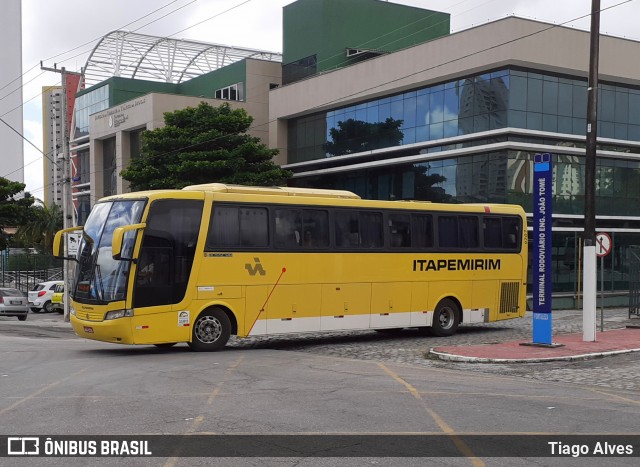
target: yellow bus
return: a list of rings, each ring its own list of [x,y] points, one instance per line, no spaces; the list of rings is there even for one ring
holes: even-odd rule
[[[525,214],[520,206],[484,204],[437,204],[428,202],[363,200],[349,191],[294,188],[233,186],[216,183],[190,186],[183,189],[136,192],[103,198],[93,208],[84,226],[57,232],[54,243],[54,255],[64,258],[63,233],[81,229],[82,236],[75,259],[77,263],[71,291],[71,323],[78,336],[107,342],[167,346],[186,341],[195,351],[223,348],[231,335],[248,336],[359,329],[392,330],[409,327],[425,329],[437,336],[453,335],[460,323],[482,323],[521,317],[526,313],[527,233]]]

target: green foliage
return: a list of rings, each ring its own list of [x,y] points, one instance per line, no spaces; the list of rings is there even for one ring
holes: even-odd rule
[[[51,255],[42,254],[12,253],[8,255],[8,260],[6,264],[6,271],[32,271],[62,267],[63,264],[61,260],[57,259]]]
[[[52,204],[48,206],[44,205],[35,205],[31,207],[29,217],[24,224],[19,227],[16,233],[16,239],[26,246],[35,247],[46,253],[51,253],[55,234],[59,230],[63,228],[63,215],[62,208],[58,205]]]
[[[165,113],[165,126],[142,134],[141,155],[121,172],[121,176],[130,183],[132,190],[163,189],[170,188],[179,189],[189,185],[217,182],[223,183],[264,186],[283,185],[292,174],[273,163],[272,158],[279,152],[261,143],[259,139],[246,134],[253,120],[244,109],[233,109],[226,103],[216,108],[203,102],[196,107]]]
[[[338,122],[338,128],[332,128],[330,131],[331,141],[323,145],[323,149],[329,154],[335,156],[354,153],[363,152],[385,147],[391,147],[399,145],[402,140],[404,135],[400,128],[404,120],[396,120],[388,117],[384,122],[369,123],[361,120],[349,119]]]
[[[7,232],[7,227],[17,227],[25,223],[30,217],[30,209],[34,202],[34,198],[26,191],[21,199],[15,196],[22,192],[26,185],[22,183],[16,182],[0,177],[0,250],[4,250],[7,246],[9,241],[9,235]]]

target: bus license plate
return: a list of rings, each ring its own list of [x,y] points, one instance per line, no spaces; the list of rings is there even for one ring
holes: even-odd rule
[[[88,326],[84,326],[84,332],[89,333],[94,333],[94,332],[93,328]]]

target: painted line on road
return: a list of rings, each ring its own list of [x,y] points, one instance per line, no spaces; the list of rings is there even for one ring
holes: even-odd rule
[[[51,389],[63,382],[80,374],[88,370],[89,366],[76,372],[70,375],[53,382],[48,385],[21,399],[17,401],[11,405],[5,408],[0,410],[0,416],[6,413],[20,405],[34,398],[50,389]]]
[[[232,373],[238,366],[244,358],[245,355],[241,356],[225,369],[222,380],[217,383],[214,388],[209,394],[207,399],[206,406],[211,406],[221,390],[225,382],[225,377]],[[196,416],[190,427],[186,430],[185,434],[189,435],[195,433],[205,420],[205,416],[201,414]],[[174,467],[181,454],[182,448],[178,447],[173,456],[167,460],[163,467]]]
[[[395,380],[405,386],[414,398],[419,401],[425,410],[431,417],[445,434],[449,435],[451,440],[462,454],[470,460],[475,467],[484,467],[485,463],[475,455],[469,447],[457,435],[454,429],[447,424],[438,414],[429,407],[417,389],[382,363],[378,363],[378,366]]]
[[[586,388],[590,391],[603,395],[610,397],[612,399],[616,399],[621,401],[628,402],[634,404],[640,405],[640,401],[638,400],[632,399],[615,394],[612,394],[604,391],[591,388]]]

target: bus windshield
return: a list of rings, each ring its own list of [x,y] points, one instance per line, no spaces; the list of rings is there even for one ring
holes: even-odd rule
[[[83,237],[79,246],[78,262],[75,276],[76,281],[71,293],[74,300],[83,303],[106,303],[125,299],[127,290],[127,281],[131,262],[127,260],[115,260],[112,256],[112,239],[114,230],[119,227],[140,222],[146,201],[142,200],[120,200],[100,203],[96,204],[88,218],[84,227]],[[123,243],[122,258],[129,258],[135,243],[136,231],[126,232]]]

